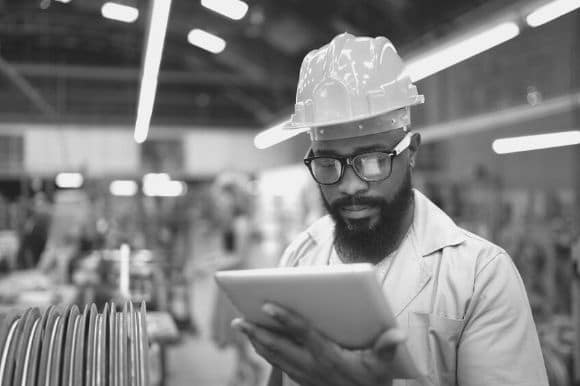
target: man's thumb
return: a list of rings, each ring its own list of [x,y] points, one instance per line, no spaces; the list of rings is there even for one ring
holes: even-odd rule
[[[396,349],[399,344],[404,342],[407,338],[406,333],[402,330],[398,328],[391,328],[382,334],[378,339],[373,348],[376,353],[380,356],[388,356],[393,355]]]

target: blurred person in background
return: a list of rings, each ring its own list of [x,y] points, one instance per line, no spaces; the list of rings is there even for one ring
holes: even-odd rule
[[[31,269],[36,267],[40,260],[46,246],[52,217],[52,207],[46,196],[43,192],[37,192],[32,199],[28,211],[23,227],[20,239],[20,246],[17,255],[17,268],[22,269]]]
[[[253,210],[251,189],[249,177],[243,173],[222,173],[217,177],[211,190],[212,197],[212,203],[211,207],[216,227],[219,245],[219,250],[210,256],[205,256],[202,262],[196,264],[193,269],[195,275],[207,275],[219,270],[235,270],[251,268],[255,257],[253,253]],[[223,292],[217,291],[211,321],[211,337],[214,343],[221,349],[231,347],[235,349],[237,356],[237,363],[229,385],[234,386],[252,386],[260,384],[262,372],[262,366],[253,353],[247,339],[239,332],[231,328],[232,321],[239,315],[229,300]]]
[[[52,240],[47,245],[43,253],[37,266],[41,271],[51,276],[58,283],[71,283],[71,273],[72,267],[80,256],[80,238],[81,240],[80,230],[73,228],[66,232],[57,240]]]
[[[511,259],[503,249],[457,226],[452,219],[412,186],[412,173],[420,143],[420,135],[410,132],[410,107],[425,101],[404,71],[404,64],[387,38],[358,38],[346,33],[336,37],[328,44],[306,55],[301,67],[294,115],[282,130],[298,134],[308,128],[312,143],[304,161],[318,185],[329,215],[321,218],[293,241],[282,256],[281,266],[329,265],[367,262],[375,264],[378,278],[398,322],[398,327],[387,329],[369,346],[354,351],[341,347],[310,326],[306,319],[281,305],[265,304],[262,311],[278,326],[270,329],[239,318],[232,325],[247,335],[257,351],[273,365],[269,385],[509,385],[548,385],[546,370],[524,285]],[[405,341],[422,377],[411,381],[393,379],[391,370],[397,346]]]

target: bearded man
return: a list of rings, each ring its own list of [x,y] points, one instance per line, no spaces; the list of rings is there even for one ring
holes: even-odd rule
[[[273,365],[270,386],[311,385],[345,386],[350,385],[548,385],[546,372],[533,319],[523,283],[511,259],[503,249],[459,227],[442,211],[412,186],[412,173],[420,143],[420,135],[410,131],[410,107],[425,100],[404,72],[404,65],[392,44],[385,37],[371,38],[341,34],[323,47],[308,54],[302,64],[294,114],[284,129],[286,134],[309,131],[312,142],[304,161],[319,188],[329,214],[316,222],[293,241],[282,257],[282,266],[326,265],[369,262],[375,265],[380,282],[398,322],[398,327],[386,330],[371,346],[357,350],[347,350],[312,328],[302,316],[279,305],[265,303],[263,310],[276,324],[277,328],[265,328],[239,318],[233,325],[247,335],[259,354]],[[391,372],[394,353],[404,341],[423,377],[412,380],[394,380]]]

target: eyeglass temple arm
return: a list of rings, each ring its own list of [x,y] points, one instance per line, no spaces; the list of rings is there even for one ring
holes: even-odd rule
[[[414,133],[408,132],[405,136],[393,150],[394,155],[398,155],[400,154],[408,148],[411,143],[411,139]]]

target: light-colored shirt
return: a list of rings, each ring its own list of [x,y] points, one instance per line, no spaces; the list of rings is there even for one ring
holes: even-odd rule
[[[383,291],[401,328],[407,331],[409,351],[425,377],[421,380],[395,380],[394,386],[439,385],[484,386],[495,385],[548,386],[547,376],[538,338],[523,282],[511,259],[503,249],[459,227],[442,211],[418,191],[414,189],[414,217],[409,233],[393,256],[388,259],[388,274],[382,284]],[[299,235],[286,250],[281,261],[281,266],[324,265],[340,263],[333,248],[334,224],[330,217],[325,216]],[[298,385],[284,374],[283,386]]]

